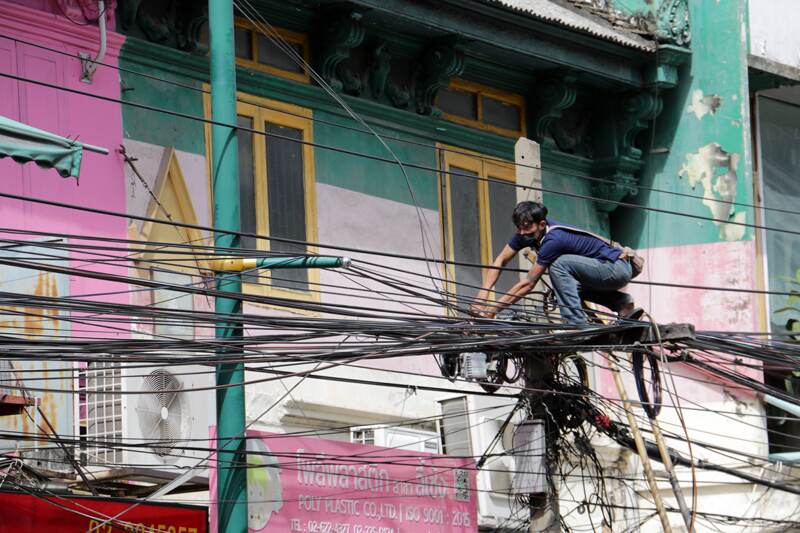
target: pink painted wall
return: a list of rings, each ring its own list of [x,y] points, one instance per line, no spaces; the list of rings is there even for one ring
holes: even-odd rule
[[[657,248],[640,251],[647,260],[646,269],[636,281],[652,281],[677,284],[746,289],[755,288],[757,283],[755,271],[756,253],[754,240],[739,241]],[[757,311],[758,303],[754,294],[632,284],[628,289],[639,305],[643,305],[659,322],[692,322],[698,329],[727,331],[755,331],[759,329]]]
[[[60,15],[78,23],[85,23],[96,20],[98,13],[97,0],[13,0],[13,3],[25,6],[38,11]],[[110,28],[114,26],[113,21],[116,5],[116,0],[106,0],[105,3]]]
[[[62,179],[54,170],[42,169],[33,164],[20,165],[8,159],[0,160],[0,191],[72,204],[121,212],[125,210],[123,162],[116,151],[122,141],[122,125],[120,104],[0,76],[0,114],[55,133],[107,148],[111,154],[107,156],[84,151],[79,182],[73,178]],[[0,1],[0,73],[46,82],[70,89],[113,98],[120,98],[120,83],[117,69],[99,66],[91,84],[82,83],[80,62],[75,58],[58,52],[95,54],[99,46],[99,32],[96,25],[83,26],[67,21],[64,17],[22,5],[32,3]],[[128,235],[125,219],[0,198],[0,228],[22,228],[31,230],[70,233],[78,235],[124,238]],[[125,289],[123,284],[96,281],[72,276],[69,290],[72,296]],[[103,61],[115,67],[124,36],[108,31],[108,53]],[[71,267],[126,274],[127,268],[89,265],[79,255],[71,254]],[[106,300],[128,303],[127,295],[102,297]]]
[[[638,251],[646,260],[646,269],[635,282],[662,282],[674,284],[742,289],[757,288],[755,242],[750,240],[646,249]],[[694,324],[697,330],[754,332],[763,329],[759,323],[759,304],[757,294],[660,286],[633,283],[626,290],[633,295],[637,306],[644,308],[658,323],[685,322]],[[674,363],[669,365],[676,374],[685,378],[680,380],[681,395],[699,401],[722,401],[727,394],[751,400],[753,396],[737,386],[700,372],[686,365]],[[720,367],[742,373],[763,381],[762,371],[738,365],[733,366],[719,356],[715,362]],[[617,398],[617,391],[610,374],[603,372],[598,377],[600,393],[609,397]],[[632,386],[628,386],[629,394],[636,391]]]

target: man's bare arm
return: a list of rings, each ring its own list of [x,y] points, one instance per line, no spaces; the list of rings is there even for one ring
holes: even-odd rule
[[[489,293],[496,283],[502,271],[500,269],[504,267],[517,255],[517,251],[506,244],[504,248],[492,263],[492,268],[486,269],[481,290],[476,296],[473,310],[480,311],[492,306],[488,302]]]
[[[493,307],[487,310],[490,317],[494,316],[503,309],[513,304],[532,291],[545,271],[547,267],[535,263],[528,273],[525,279],[520,281],[513,286],[507,294],[503,295]]]

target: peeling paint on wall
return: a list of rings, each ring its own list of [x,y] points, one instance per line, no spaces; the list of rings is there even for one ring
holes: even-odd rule
[[[693,190],[699,182],[703,188],[703,205],[709,208],[715,225],[719,228],[719,238],[726,241],[741,240],[745,233],[745,228],[742,224],[746,219],[746,211],[737,211],[731,203],[736,199],[738,179],[736,169],[741,155],[724,151],[718,143],[713,142],[701,148],[694,154],[687,154],[685,161],[679,172],[679,176],[687,178]]]
[[[27,415],[0,417],[0,431],[35,435],[47,433],[43,416],[51,422],[58,434],[67,435],[74,433],[73,404],[72,398],[73,378],[71,362],[32,359],[14,361],[14,372],[7,364],[0,372],[0,377],[7,380],[19,380],[19,384],[25,387],[44,388],[49,390],[31,390],[31,395],[39,400],[40,410],[30,408]],[[22,336],[32,339],[46,339],[52,336],[69,336],[71,323],[63,319],[67,317],[67,311],[21,305],[3,307],[4,317],[0,322],[0,333]],[[20,267],[4,265],[0,270],[0,290],[22,297],[30,295],[57,298],[69,295],[69,279],[67,275],[50,273]],[[56,471],[70,470],[60,450],[45,446],[36,451],[39,466]],[[32,253],[52,253],[52,249],[39,247],[32,243],[12,251],[4,250],[0,253],[4,258],[24,257]],[[0,439],[0,453],[22,448],[25,441],[13,439]],[[0,393],[22,395],[21,390],[13,386],[13,381],[0,384]],[[58,266],[68,267],[68,259],[56,259]],[[36,446],[40,445],[35,442],[29,445]]]
[[[717,94],[704,94],[701,89],[697,89],[692,92],[692,97],[691,102],[687,109],[687,113],[694,113],[698,120],[707,114],[714,115],[722,103],[722,97]]]

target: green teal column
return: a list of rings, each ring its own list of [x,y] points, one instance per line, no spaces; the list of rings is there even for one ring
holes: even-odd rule
[[[247,533],[247,519],[246,452],[244,436],[245,423],[244,385],[226,387],[230,384],[244,384],[244,365],[240,363],[218,364],[216,372],[217,394],[216,398],[217,420],[217,489],[218,531],[226,533]],[[232,0],[209,0],[210,68],[212,118],[216,123],[237,124],[233,7]],[[240,231],[240,217],[238,167],[238,149],[235,129],[214,124],[212,128],[212,169],[214,212],[215,246],[227,248],[240,247],[239,237],[218,230]],[[237,322],[234,317],[243,311],[240,299],[218,297],[215,301],[215,311],[222,315],[232,315],[231,321],[216,323],[216,335],[218,339],[242,336],[241,322]],[[234,293],[241,293],[241,277],[239,273],[225,272],[216,274],[216,288]],[[224,350],[220,355],[239,359],[240,350]]]

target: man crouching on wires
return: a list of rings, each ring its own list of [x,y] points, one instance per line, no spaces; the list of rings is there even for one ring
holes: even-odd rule
[[[630,249],[620,247],[582,229],[565,226],[547,218],[548,210],[541,202],[523,201],[514,208],[512,218],[517,231],[494,261],[493,268],[487,270],[482,287],[470,311],[479,316],[492,318],[500,311],[531,292],[543,274],[549,269],[550,278],[562,317],[566,322],[579,324],[587,322],[588,318],[582,306],[582,300],[599,304],[612,310],[622,318],[632,317],[635,313],[634,305],[630,295],[620,291],[634,276],[634,264],[639,272],[643,261]],[[500,276],[500,268],[504,267],[525,247],[531,247],[536,253],[536,261],[524,280],[519,281],[495,303],[488,302],[489,294]]]

